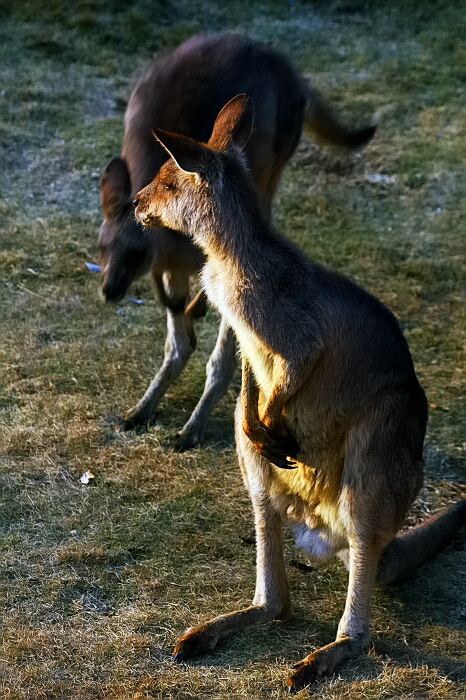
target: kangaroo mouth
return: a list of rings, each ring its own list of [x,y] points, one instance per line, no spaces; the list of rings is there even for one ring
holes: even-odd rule
[[[147,212],[136,209],[135,214],[136,219],[141,223],[147,228],[158,228],[163,226],[163,223],[160,218],[152,214],[147,213]]]

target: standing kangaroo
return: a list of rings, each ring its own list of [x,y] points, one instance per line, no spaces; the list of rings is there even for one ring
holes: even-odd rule
[[[255,185],[245,165],[244,149],[250,136],[253,119],[251,101],[239,94],[220,111],[207,145],[157,129],[155,134],[170,156],[151,184],[135,195],[136,217],[146,226],[164,226],[190,234],[207,258],[202,275],[204,290],[237,335],[243,363],[243,383],[235,420],[237,447],[242,474],[253,504],[257,543],[257,576],[254,600],[251,607],[215,618],[180,635],[174,654],[177,661],[213,649],[218,642],[248,626],[290,615],[291,605],[283,555],[282,520],[290,521],[298,544],[315,557],[326,558],[349,549],[349,583],[346,604],[335,641],[303,658],[288,679],[289,689],[300,689],[369,645],[369,605],[374,582],[390,582],[405,575],[438,552],[466,520],[466,499],[403,535],[395,536],[422,484],[422,452],[427,416],[426,398],[416,376],[407,343],[393,314],[379,301],[352,282],[315,264],[296,246],[273,229],[263,212]]]
[[[138,404],[127,412],[119,427],[126,430],[141,427],[154,422],[158,404],[170,385],[179,375],[195,347],[193,320],[206,313],[205,297],[201,296],[189,303],[190,277],[198,273],[205,259],[203,252],[180,232],[161,227],[152,236],[134,219],[131,203],[135,192],[149,183],[168,157],[150,133],[154,125],[206,142],[220,108],[236,94],[244,92],[253,98],[255,106],[255,126],[244,152],[266,216],[270,215],[272,202],[283,168],[293,153],[300,138],[303,124],[314,133],[334,143],[346,146],[359,146],[370,139],[376,129],[372,125],[359,129],[346,128],[336,118],[318,94],[283,56],[270,48],[238,35],[215,34],[195,36],[167,55],[157,59],[136,84],[127,106],[121,157],[113,159],[106,167],[101,179],[101,202],[104,219],[99,232],[99,260],[102,270],[101,291],[105,301],[118,301],[124,296],[132,282],[150,271],[161,301],[167,309],[167,337],[163,364]],[[206,385],[199,403],[178,437],[178,449],[188,449],[202,443],[209,414],[227,388],[235,368],[235,341],[232,333],[222,321],[215,348],[208,362]]]

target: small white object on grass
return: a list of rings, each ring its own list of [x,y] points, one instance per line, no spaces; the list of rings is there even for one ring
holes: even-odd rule
[[[91,470],[87,470],[87,471],[83,473],[80,479],[81,483],[86,485],[90,483],[91,480],[95,478],[95,477]]]
[[[397,175],[388,175],[380,173],[367,173],[365,176],[365,180],[371,183],[395,184],[397,183]]]

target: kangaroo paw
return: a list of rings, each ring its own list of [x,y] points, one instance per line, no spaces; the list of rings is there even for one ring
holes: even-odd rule
[[[287,683],[289,692],[296,692],[313,683],[320,678],[333,674],[335,668],[345,660],[352,658],[362,651],[361,643],[347,637],[344,637],[334,642],[323,647],[310,654],[294,666],[294,671],[288,678]]]
[[[300,446],[291,434],[287,433],[286,435],[279,435],[275,433],[266,427],[267,434],[282,451],[285,452],[288,457],[293,459],[297,457],[297,456],[300,451]]]
[[[283,436],[277,434],[266,428],[266,433],[261,444],[257,446],[259,453],[275,465],[281,468],[288,469],[296,468],[296,463],[295,459],[300,450],[299,446],[292,436],[288,434]]]
[[[293,469],[297,467],[297,463],[286,454],[288,453],[279,447],[279,446],[261,443],[256,444],[256,448],[261,455],[277,467],[285,469]]]

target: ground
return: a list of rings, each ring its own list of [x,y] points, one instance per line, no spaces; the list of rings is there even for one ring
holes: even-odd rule
[[[0,5],[0,514],[1,579],[0,697],[42,699],[187,698],[284,698],[289,667],[313,649],[333,639],[343,607],[347,576],[340,562],[310,568],[287,539],[286,558],[296,613],[292,620],[249,631],[197,662],[177,665],[170,660],[174,639],[187,626],[250,602],[255,584],[251,509],[239,475],[233,443],[232,415],[239,377],[211,418],[205,448],[177,455],[171,448],[173,436],[186,420],[203,388],[204,366],[214,342],[218,320],[212,310],[197,326],[198,349],[184,375],[162,402],[157,425],[144,435],[116,433],[114,423],[142,394],[162,356],[165,319],[146,279],[130,292],[144,304],[124,300],[118,307],[103,305],[98,298],[98,276],[87,271],[85,261],[96,261],[96,236],[100,221],[98,187],[101,169],[120,149],[125,104],[136,76],[154,54],[170,48],[199,30],[235,29],[280,47],[309,75],[349,123],[378,119],[378,133],[363,153],[349,155],[303,140],[284,176],[274,209],[276,224],[319,262],[345,273],[382,299],[400,319],[430,405],[425,486],[409,516],[410,525],[465,494],[464,405],[465,330],[464,303],[465,139],[466,9],[463,1],[369,3],[362,0],[320,2],[250,1],[244,3],[83,0],[76,2],[8,0]],[[445,552],[400,586],[375,591],[372,615],[373,646],[367,656],[344,665],[336,676],[300,693],[297,697],[373,699],[464,698],[466,631],[466,557],[463,534]],[[79,481],[89,468],[96,475],[88,486]]]

